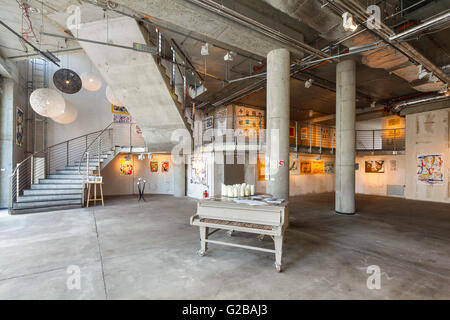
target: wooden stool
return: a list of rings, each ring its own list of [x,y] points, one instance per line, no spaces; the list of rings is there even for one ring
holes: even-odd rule
[[[89,202],[93,201],[95,207],[97,201],[101,201],[102,202],[102,206],[104,206],[103,192],[102,187],[103,183],[88,183],[88,190],[86,207],[89,207]],[[91,185],[94,185],[94,196],[91,200]],[[100,198],[97,198],[97,185],[99,186],[100,192]]]

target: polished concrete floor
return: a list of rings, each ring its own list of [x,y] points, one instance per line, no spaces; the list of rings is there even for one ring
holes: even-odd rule
[[[450,205],[373,196],[357,196],[358,214],[350,217],[333,214],[333,193],[294,197],[291,202],[290,221],[285,243],[284,271],[278,274],[273,266],[274,258],[271,254],[229,247],[211,245],[207,256],[199,257],[196,253],[199,247],[199,229],[189,225],[189,216],[195,212],[195,201],[167,196],[147,196],[147,202],[138,203],[134,197],[107,199],[105,207],[11,216],[4,212],[0,213],[0,299],[335,299],[450,299]],[[239,233],[232,236],[230,241],[272,247],[270,238],[260,242],[252,235]],[[377,265],[381,273],[380,289],[367,289],[367,278],[373,274],[367,272],[367,267]],[[80,269],[80,288],[68,288],[75,275],[71,271]],[[218,239],[228,237],[223,233],[217,233],[211,237]]]

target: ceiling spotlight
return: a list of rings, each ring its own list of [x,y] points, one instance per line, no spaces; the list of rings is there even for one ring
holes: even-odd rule
[[[233,56],[236,54],[232,51],[228,52],[227,53],[224,57],[224,60],[227,61],[233,61]]]
[[[428,75],[428,71],[425,69],[424,69],[422,65],[419,65],[418,70],[418,78],[421,79],[422,79]]]
[[[309,117],[312,117],[313,115],[313,111],[311,108],[309,111]]]
[[[201,54],[202,56],[206,56],[209,55],[209,48],[210,44],[206,43],[201,47]]]
[[[375,108],[376,106],[376,101],[372,101],[370,106],[371,108]]]
[[[306,81],[305,84],[305,88],[310,88],[312,86],[313,80],[314,79],[310,79]]]
[[[349,12],[345,12],[342,16],[343,20],[343,27],[345,31],[349,31],[353,32],[357,29],[358,25],[354,22],[353,17]]]

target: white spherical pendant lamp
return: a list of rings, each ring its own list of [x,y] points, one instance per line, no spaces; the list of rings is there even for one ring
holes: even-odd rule
[[[71,103],[67,101],[66,102],[66,107],[64,112],[62,115],[55,117],[52,118],[52,120],[60,124],[69,124],[76,120],[78,113],[78,111],[76,107]]]
[[[119,106],[124,106],[124,105],[115,95],[112,89],[108,86],[107,85],[106,92],[106,96],[109,102],[114,105]]]
[[[63,114],[65,110],[65,100],[63,96],[55,90],[47,88],[41,88],[34,90],[30,96],[30,104],[34,111],[40,115],[46,117],[51,117],[51,118],[59,116]]]
[[[100,78],[95,74],[91,72],[83,72],[81,75],[82,84],[83,88],[84,88],[89,91],[97,91],[101,88],[102,84],[102,82]]]

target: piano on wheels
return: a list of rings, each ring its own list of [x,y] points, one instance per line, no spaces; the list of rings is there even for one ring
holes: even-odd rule
[[[222,197],[217,197],[198,201],[196,214],[190,217],[190,224],[199,227],[201,248],[198,252],[199,256],[203,256],[207,253],[208,244],[213,244],[224,245],[272,253],[275,254],[275,266],[277,271],[281,272],[284,234],[288,224],[288,209],[287,202],[272,202],[247,198],[241,198],[238,200]],[[235,231],[257,234],[260,240],[265,236],[270,236],[274,242],[274,249],[270,249],[258,247],[213,240],[208,237],[220,230],[226,230],[230,235]]]

